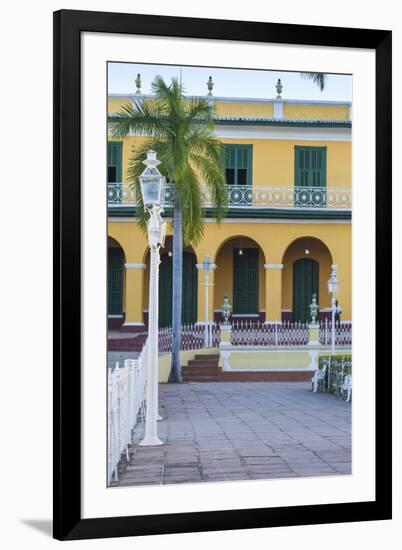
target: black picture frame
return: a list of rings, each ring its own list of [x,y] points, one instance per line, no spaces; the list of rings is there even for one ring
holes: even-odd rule
[[[391,108],[391,31],[204,19],[80,11],[61,10],[54,13],[54,532],[54,537],[63,540],[236,529],[390,519],[392,511],[391,475],[392,470],[391,415],[392,404],[391,355],[391,180],[391,141],[392,131]],[[134,34],[175,37],[189,37],[211,39],[373,49],[376,56],[376,302],[376,375],[375,381],[376,435],[376,501],[272,508],[248,509],[89,519],[82,519],[81,512],[81,271],[81,196],[80,173],[81,168],[80,41],[82,32]]]

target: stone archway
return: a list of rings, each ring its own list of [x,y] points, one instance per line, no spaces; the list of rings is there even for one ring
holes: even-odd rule
[[[224,295],[228,293],[229,301],[233,309],[233,318],[238,318],[258,320],[265,320],[265,255],[260,245],[252,238],[240,235],[230,237],[223,242],[217,251],[215,258],[217,266],[214,282],[214,318],[219,321],[221,316],[220,310]]]
[[[123,249],[118,241],[111,237],[108,237],[107,272],[107,290],[108,324],[109,328],[120,328],[124,320],[124,297],[125,275],[124,269],[125,257]]]
[[[282,319],[286,320],[306,322],[310,320],[309,306],[312,300],[312,296],[315,292],[320,308],[320,318],[327,317],[330,307],[330,299],[327,289],[327,282],[330,274],[333,261],[331,253],[324,242],[315,237],[305,236],[294,240],[287,248],[283,257],[282,288]]]

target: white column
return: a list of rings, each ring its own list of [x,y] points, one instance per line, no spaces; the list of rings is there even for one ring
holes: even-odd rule
[[[209,283],[209,271],[204,269],[204,264],[196,264],[197,270],[204,270],[205,276],[205,280],[204,284],[205,288],[205,319],[204,344],[206,348],[212,347],[212,329],[211,324],[209,320],[209,287],[212,287],[214,285]],[[216,270],[217,265],[212,263],[208,265],[210,270]]]
[[[140,443],[141,446],[155,446],[163,444],[157,435],[158,401],[158,282],[159,260],[159,246],[151,245],[150,250],[150,275],[149,298],[148,344],[147,384],[146,395],[146,410],[145,433],[144,438]]]

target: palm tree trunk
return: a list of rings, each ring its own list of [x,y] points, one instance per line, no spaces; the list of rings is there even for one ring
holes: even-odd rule
[[[179,199],[176,194],[174,207],[173,222],[174,227],[173,236],[173,275],[172,308],[172,354],[171,367],[168,382],[173,383],[178,383],[182,382],[180,359],[181,336],[182,322],[182,286],[183,282],[182,278],[183,266],[183,246],[182,223],[182,208]]]

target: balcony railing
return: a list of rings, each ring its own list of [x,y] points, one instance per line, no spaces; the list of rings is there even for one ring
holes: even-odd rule
[[[351,189],[345,188],[264,186],[247,186],[227,185],[229,206],[233,208],[248,208],[259,209],[263,208],[282,209],[331,209],[350,211],[352,206]],[[135,192],[127,183],[108,183],[108,207],[117,207],[134,206],[137,204]],[[174,203],[175,189],[174,184],[164,184],[162,191],[162,201],[164,207],[171,207]],[[204,190],[204,207],[212,207],[212,202],[209,193]]]

